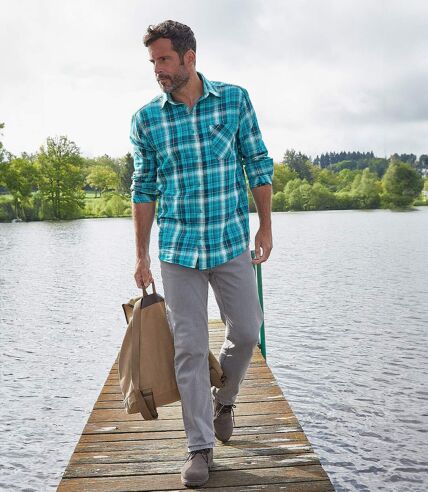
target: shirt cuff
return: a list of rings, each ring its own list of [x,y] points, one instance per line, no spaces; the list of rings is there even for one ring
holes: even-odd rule
[[[268,184],[272,184],[272,179],[270,175],[259,175],[248,179],[250,188],[255,188],[264,185]]]
[[[131,199],[133,203],[145,203],[156,202],[156,195],[150,194],[135,191],[131,191]]]

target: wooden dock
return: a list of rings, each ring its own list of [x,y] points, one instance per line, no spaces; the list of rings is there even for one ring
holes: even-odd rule
[[[127,415],[124,409],[118,379],[116,359],[67,466],[58,488],[60,492],[76,491],[80,492],[147,491],[187,490],[180,481],[180,471],[188,452],[182,418],[180,401],[158,409],[159,419],[145,422],[139,414]],[[226,445],[217,441],[214,450],[214,462],[208,483],[197,490],[252,491],[322,492],[335,490],[264,359],[257,346],[236,403],[234,435]],[[209,322],[210,348],[217,357],[223,341],[225,327],[221,321],[213,320]]]

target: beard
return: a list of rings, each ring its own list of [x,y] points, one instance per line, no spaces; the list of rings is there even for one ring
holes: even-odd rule
[[[171,76],[170,75],[158,76],[157,80],[163,92],[168,93],[175,91],[186,85],[190,77],[189,73],[186,70],[182,64],[177,73]]]

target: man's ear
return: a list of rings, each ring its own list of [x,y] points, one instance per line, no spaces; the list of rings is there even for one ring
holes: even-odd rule
[[[196,65],[196,52],[190,49],[184,54],[184,57],[186,64],[190,64],[194,66]]]

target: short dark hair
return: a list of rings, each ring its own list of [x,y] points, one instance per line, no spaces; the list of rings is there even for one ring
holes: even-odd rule
[[[187,25],[171,20],[167,20],[155,25],[149,25],[146,33],[143,39],[143,43],[147,47],[155,41],[161,38],[170,39],[173,48],[178,54],[182,62],[184,54],[190,49],[196,52],[196,40],[193,31]]]

